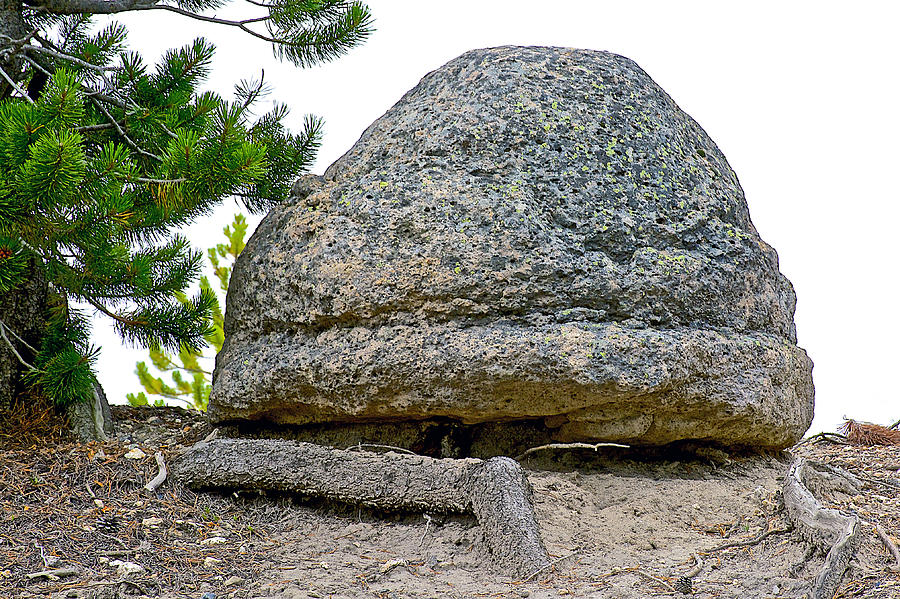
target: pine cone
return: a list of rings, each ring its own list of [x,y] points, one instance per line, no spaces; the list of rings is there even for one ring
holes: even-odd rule
[[[673,585],[674,589],[679,592],[685,594],[693,594],[692,583],[692,579],[687,577],[680,577]]]
[[[106,516],[99,516],[96,522],[97,529],[104,531],[115,531],[119,527],[120,523],[118,518],[114,515],[110,515]]]

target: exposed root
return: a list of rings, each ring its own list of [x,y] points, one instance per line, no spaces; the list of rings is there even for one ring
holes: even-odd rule
[[[149,482],[145,485],[144,489],[149,492],[155,492],[158,487],[161,486],[166,479],[168,474],[163,455],[161,452],[155,452],[155,459],[159,470],[157,475]]]
[[[513,577],[529,576],[552,565],[540,538],[531,499],[531,490],[522,467],[509,457],[498,457],[487,460],[467,459],[435,459],[419,455],[383,454],[335,449],[308,443],[261,439],[217,439],[197,444],[179,457],[172,467],[174,475],[190,487],[204,489],[212,488],[284,491],[388,511],[412,511],[474,514],[481,526],[495,565]]]
[[[894,558],[895,563],[887,568],[893,572],[900,572],[900,551],[896,545],[890,537],[879,525],[875,524],[874,526],[877,535]]]
[[[836,444],[845,445],[849,445],[846,436],[840,434],[827,432],[822,432],[806,438],[801,441],[798,445],[809,443],[813,443],[828,442]]]
[[[574,552],[556,559],[525,577],[521,580],[524,582],[528,582],[532,580],[541,573],[549,570],[560,563],[581,553],[581,549]]]
[[[785,508],[789,519],[805,539],[827,555],[823,566],[815,580],[812,592],[813,599],[832,599],[860,541],[860,521],[856,516],[843,514],[837,510],[823,507],[814,496],[808,485],[821,488],[834,486],[838,477],[831,471],[832,479],[825,477],[825,469],[813,467],[810,462],[799,457],[792,464],[784,479],[783,490]],[[847,478],[842,484],[852,487],[855,483]]]
[[[757,545],[770,536],[777,534],[781,534],[789,532],[794,528],[791,527],[786,527],[784,528],[770,529],[763,531],[756,536],[747,540],[731,542],[719,545],[703,552],[705,554],[711,553],[731,548],[742,547],[747,547]]]

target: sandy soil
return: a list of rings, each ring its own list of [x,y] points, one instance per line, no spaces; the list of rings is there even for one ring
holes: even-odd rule
[[[612,448],[601,454],[587,450],[543,452],[526,461],[543,538],[556,563],[527,582],[509,580],[492,571],[475,519],[427,514],[386,515],[352,507],[328,505],[281,496],[196,494],[170,480],[153,495],[141,489],[158,471],[153,453],[160,451],[169,461],[179,449],[210,432],[200,416],[172,408],[117,408],[118,438],[108,443],[79,446],[63,442],[43,448],[10,447],[0,451],[0,597],[150,597],[287,598],[574,597],[633,598],[659,596],[730,597],[802,597],[823,561],[786,527],[778,489],[792,455],[740,458],[719,452],[637,458],[630,450]],[[806,442],[792,452],[851,471],[868,483],[864,495],[826,497],[830,504],[863,517],[865,539],[837,597],[900,597],[900,573],[889,570],[894,559],[873,531],[875,524],[900,541],[900,447],[870,448]],[[74,572],[55,579],[29,574],[63,568]],[[695,571],[698,557],[703,567],[687,581],[678,579]],[[776,531],[753,544],[765,531]]]

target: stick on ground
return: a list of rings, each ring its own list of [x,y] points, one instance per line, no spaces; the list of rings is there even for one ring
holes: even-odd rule
[[[156,452],[155,459],[159,469],[158,474],[149,482],[145,485],[144,489],[151,493],[156,491],[159,486],[163,484],[167,477],[167,470],[162,452]]]

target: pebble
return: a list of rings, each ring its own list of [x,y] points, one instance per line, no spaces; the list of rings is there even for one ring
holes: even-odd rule
[[[150,517],[142,520],[142,526],[150,528],[155,528],[159,527],[159,525],[163,523],[163,519],[156,517]]]
[[[233,576],[225,580],[223,584],[227,587],[230,586],[238,585],[244,582],[244,579],[238,576]]]
[[[118,560],[114,560],[108,563],[111,567],[115,567],[117,570],[117,575],[121,577],[140,573],[144,571],[144,568],[138,564],[133,562]]]
[[[223,562],[223,560],[211,557],[205,557],[203,564],[205,568],[211,568]]]
[[[202,546],[215,545],[223,544],[227,542],[226,538],[219,536],[214,536],[202,540],[198,543]]]
[[[142,459],[146,457],[146,454],[142,450],[138,448],[134,448],[127,452],[124,456],[127,459],[137,460],[138,459]]]

